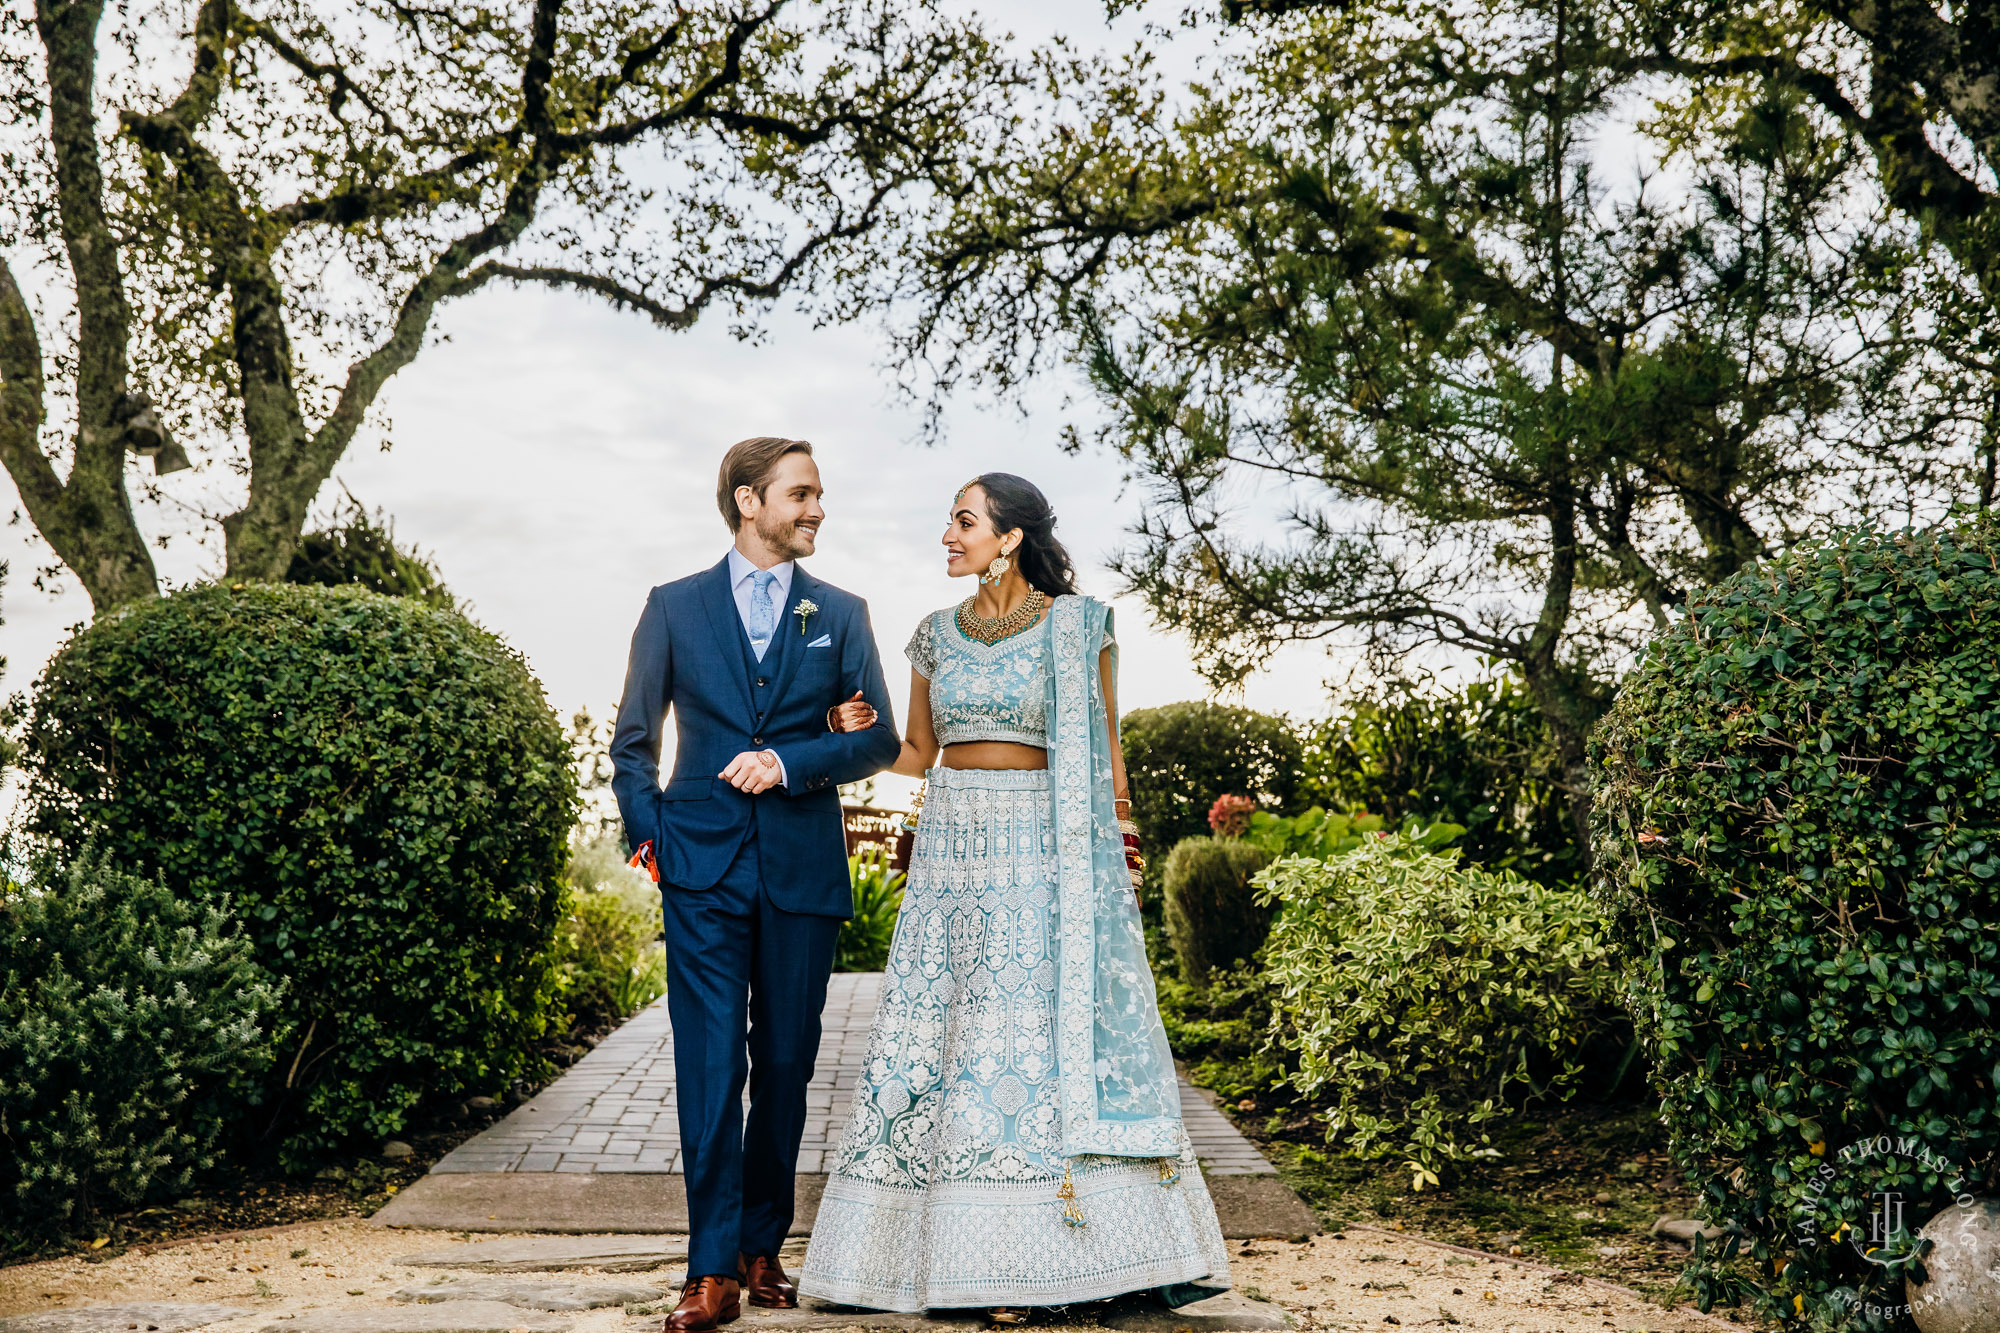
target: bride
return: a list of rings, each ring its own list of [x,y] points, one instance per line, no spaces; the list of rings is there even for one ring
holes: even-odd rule
[[[926,778],[903,904],[851,1117],[835,1154],[798,1286],[827,1301],[891,1311],[987,1306],[999,1322],[1021,1322],[1026,1307],[1063,1305],[1147,1290],[1176,1306],[1228,1288],[1227,1257],[1215,1213],[1181,1123],[1177,1082],[1145,956],[1136,898],[1139,861],[1115,719],[1115,649],[1110,608],[1078,592],[1046,497],[1022,477],[989,472],[959,490],[943,540],[951,576],[978,575],[975,595],[925,618],[905,650],[913,667],[908,734],[893,771]],[[874,721],[865,703],[837,714],[845,730]]]

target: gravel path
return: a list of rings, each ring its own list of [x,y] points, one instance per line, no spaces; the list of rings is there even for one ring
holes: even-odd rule
[[[1232,1248],[1237,1288],[1273,1302],[1290,1315],[1300,1330],[1461,1329],[1469,1333],[1727,1333],[1741,1327],[1688,1309],[1668,1311],[1612,1284],[1564,1275],[1516,1260],[1478,1257],[1389,1232],[1352,1228],[1339,1237],[1323,1235],[1301,1243],[1259,1240]],[[162,1300],[232,1305],[253,1313],[208,1327],[208,1333],[247,1333],[312,1312],[390,1308],[396,1289],[462,1274],[397,1264],[399,1256],[450,1248],[475,1238],[452,1233],[390,1230],[346,1219],[127,1252],[95,1263],[73,1257],[0,1269],[0,1317],[99,1303]],[[575,1333],[635,1333],[660,1326],[657,1317],[640,1320],[614,1307],[569,1316]],[[640,1280],[675,1287],[681,1273],[670,1267],[645,1275],[623,1274],[606,1280]],[[590,1277],[573,1271],[546,1275],[549,1282]]]
[[[1372,1228],[1352,1227],[1338,1235],[1320,1235],[1298,1245],[1274,1240],[1243,1243],[1231,1253],[1238,1288],[1274,1301],[1290,1313],[1301,1330],[1385,1330],[1391,1327],[1462,1328],[1468,1333],[1703,1333],[1731,1333],[1748,1328],[1691,1308],[1664,1310],[1628,1288],[1519,1260],[1482,1255]]]

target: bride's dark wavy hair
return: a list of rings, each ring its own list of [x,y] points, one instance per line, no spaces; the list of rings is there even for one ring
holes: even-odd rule
[[[984,492],[989,515],[997,532],[1004,533],[1019,528],[1024,538],[1011,557],[1028,584],[1050,597],[1077,593],[1072,558],[1054,534],[1056,517],[1045,495],[1034,484],[1017,475],[992,471],[979,476],[972,482]]]

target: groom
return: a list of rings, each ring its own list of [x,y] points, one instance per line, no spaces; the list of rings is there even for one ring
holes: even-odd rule
[[[852,908],[838,787],[884,769],[900,750],[865,602],[810,575],[794,561],[812,554],[823,517],[820,475],[806,441],[761,436],[735,444],[722,460],[717,499],[735,543],[724,559],[704,572],[652,589],[635,631],[612,749],[615,791],[628,838],[661,882],[681,1140],[691,1232],[687,1283],[667,1333],[698,1333],[738,1317],[743,1286],[755,1305],[790,1309],[797,1297],[777,1258],[794,1209],[794,1174],[837,932]],[[858,692],[877,713],[871,728],[845,733],[829,728],[829,711]],[[671,707],[677,723],[673,775],[662,788],[657,777],[665,715]],[[747,1122],[740,1104],[747,1071],[751,1091]]]

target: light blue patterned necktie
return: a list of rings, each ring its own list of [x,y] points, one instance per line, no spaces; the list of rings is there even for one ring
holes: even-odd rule
[[[747,628],[760,660],[775,631],[777,612],[773,595],[777,576],[767,570],[758,570],[753,573],[753,583]]]

